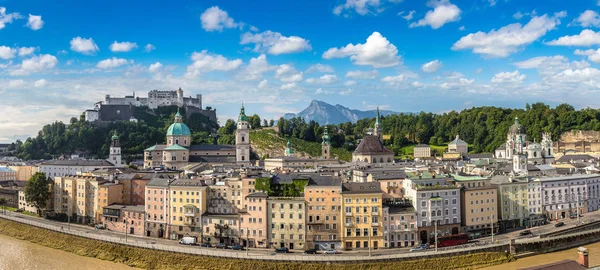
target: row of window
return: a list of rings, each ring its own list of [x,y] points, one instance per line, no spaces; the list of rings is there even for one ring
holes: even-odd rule
[[[441,210],[437,210],[437,211],[434,210],[430,212],[432,217],[438,216],[442,216],[442,212]],[[427,212],[426,211],[422,211],[421,214],[422,217],[426,217],[427,216]],[[452,214],[454,215],[457,214],[457,208],[453,208],[452,210]],[[449,215],[449,209],[445,209],[444,211],[444,215]]]
[[[363,236],[365,237],[369,236],[370,231],[372,233],[371,236],[378,236],[378,229],[376,228],[366,228],[360,229],[362,228],[356,228],[354,231],[354,235],[352,234],[353,230],[349,228],[347,228],[346,231],[346,237],[353,237],[351,236],[359,237]]]

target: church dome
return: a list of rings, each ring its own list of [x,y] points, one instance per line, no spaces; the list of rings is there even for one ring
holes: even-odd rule
[[[191,136],[191,134],[190,130],[186,124],[182,123],[173,123],[169,128],[168,127],[167,136]]]
[[[526,132],[525,127],[520,124],[519,121],[518,117],[515,117],[515,123],[509,127],[509,133],[514,134],[525,134]]]

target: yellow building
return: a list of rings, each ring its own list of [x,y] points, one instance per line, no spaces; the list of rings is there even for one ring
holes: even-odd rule
[[[37,172],[39,168],[37,166],[29,165],[12,165],[14,166],[9,166],[9,168],[16,172],[16,180],[23,181],[27,181]]]
[[[72,218],[73,222],[82,223],[95,223],[100,220],[98,218],[98,213],[101,213],[101,208],[98,208],[99,190],[99,186],[107,181],[104,179],[99,177],[87,176],[63,176],[63,177],[54,177],[54,210],[58,213],[62,213],[66,214]]]
[[[306,221],[305,217],[306,205],[304,197],[275,197],[271,198],[268,198],[267,205],[268,213],[267,217],[271,226],[269,229],[269,240],[273,248],[287,247],[291,250],[296,249],[300,250],[305,249]]]
[[[123,195],[124,185],[119,183],[110,182],[106,182],[98,185],[98,201],[96,205],[96,220],[98,221],[102,220],[103,208],[109,206],[113,204],[123,204]]]
[[[207,211],[207,187],[204,181],[191,179],[177,179],[169,184],[170,214],[171,220],[169,221],[171,234],[171,239],[177,239],[186,236],[194,236],[201,240],[203,231],[201,219],[203,214]]]
[[[342,186],[342,200],[341,215],[345,220],[341,222],[342,232],[342,248],[348,250],[355,249],[368,248],[377,249],[384,246],[383,237],[383,224],[382,199],[383,193],[379,183],[373,182],[365,183],[344,183]]]

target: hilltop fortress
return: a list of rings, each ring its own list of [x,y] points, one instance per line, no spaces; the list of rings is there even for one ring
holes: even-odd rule
[[[184,107],[188,113],[185,115],[189,117],[192,113],[199,113],[204,115],[216,123],[216,110],[209,107],[202,109],[202,95],[199,94],[194,97],[184,97],[182,88],[180,88],[176,90],[166,91],[153,90],[149,91],[147,97],[140,97],[135,95],[135,91],[132,96],[118,97],[112,97],[106,94],[105,100],[95,103],[94,109],[85,110],[85,119],[89,122],[135,121],[137,121],[134,115],[135,108],[140,107],[146,107],[150,109],[155,109],[159,107],[173,106]]]

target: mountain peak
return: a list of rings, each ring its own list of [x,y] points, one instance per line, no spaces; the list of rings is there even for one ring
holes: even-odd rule
[[[350,122],[355,123],[359,120],[365,118],[374,118],[376,115],[376,110],[363,111],[350,109],[340,104],[332,105],[326,102],[317,100],[312,100],[307,108],[297,114],[291,113],[287,113],[282,117],[289,119],[296,117],[302,117],[306,122],[315,121],[321,125],[330,124],[336,124]],[[396,112],[390,111],[380,111],[381,115],[385,115],[396,114]]]

